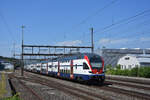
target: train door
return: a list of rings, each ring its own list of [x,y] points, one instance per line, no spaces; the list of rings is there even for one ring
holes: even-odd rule
[[[52,60],[52,65],[51,70],[52,74],[54,71],[54,65]]]
[[[58,60],[58,69],[57,73],[58,71],[57,75],[59,78],[60,74],[60,62]]]
[[[41,70],[40,68],[40,72],[42,75],[42,62],[40,66]]]
[[[46,68],[47,66],[46,72],[48,75],[48,62],[47,64]]]
[[[70,67],[70,78],[73,79],[74,78],[73,73],[73,60],[71,60]]]

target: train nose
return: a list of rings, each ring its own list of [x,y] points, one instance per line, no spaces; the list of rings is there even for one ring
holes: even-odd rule
[[[93,73],[96,74],[98,74],[98,70],[97,69],[93,69]]]

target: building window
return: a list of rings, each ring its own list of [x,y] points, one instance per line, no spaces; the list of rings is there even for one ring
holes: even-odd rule
[[[124,65],[124,69],[126,69],[126,65]]]
[[[123,69],[123,65],[121,65],[121,69]]]
[[[125,60],[129,60],[131,58],[127,57],[126,56]]]
[[[131,69],[131,65],[128,65],[128,68]]]

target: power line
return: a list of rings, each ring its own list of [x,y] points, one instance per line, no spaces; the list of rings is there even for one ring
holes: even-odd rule
[[[135,27],[137,30],[137,26],[141,27],[147,25],[149,25],[150,23],[146,23],[149,22],[149,18],[148,20],[144,20],[143,22],[136,25]],[[140,34],[140,33],[143,34],[150,32],[149,31],[149,29],[143,32],[136,32],[135,31],[134,38],[139,37],[139,35],[135,35],[135,34]],[[126,38],[131,37],[133,34],[129,34]],[[128,28],[129,31],[121,32],[124,33],[129,32],[131,30]],[[98,41],[100,40],[97,40],[93,42],[97,43],[100,42]],[[125,38],[126,37],[119,37],[121,38]],[[112,40],[109,40],[110,43]],[[87,43],[91,43],[89,42],[84,42]],[[147,32],[147,31],[148,31],[149,32]]]
[[[15,40],[11,30],[8,24],[3,15],[1,11],[0,12],[0,16],[3,21],[8,32],[13,41],[15,42]]]
[[[99,32],[103,32],[105,30],[110,28],[114,26],[122,23],[130,20],[142,15],[148,12],[150,12],[150,8],[149,10],[146,10],[133,16],[123,19],[113,24],[107,26],[101,29],[94,32],[95,33]]]
[[[100,12],[109,7],[116,2],[118,1],[116,0],[111,1],[108,5],[107,3],[103,8],[101,8],[97,11],[91,15],[90,15],[83,20],[77,25],[76,24],[77,27],[82,24],[86,23],[86,21],[96,15]]]
[[[121,24],[125,24],[126,25],[131,23],[137,20],[139,20],[140,17],[137,18],[139,19],[136,18],[125,23],[121,23]],[[115,27],[102,31],[103,33],[106,32],[107,32],[114,29],[115,28],[121,27],[121,25],[120,25],[116,27]],[[148,15],[144,15],[145,16],[141,16],[142,18],[146,16]],[[148,16],[149,15],[150,15],[149,13]],[[143,24],[142,22],[141,24]],[[144,19],[142,19],[142,20],[143,20]],[[140,24],[139,23],[139,25],[140,25]],[[128,28],[128,30],[129,30],[129,29]]]
[[[150,24],[150,19],[146,20],[144,22],[136,24],[136,26],[132,27],[128,27],[127,29],[122,32],[124,33],[131,32],[132,31],[136,31],[142,28],[142,27]],[[118,32],[118,33],[122,33],[120,32],[122,31]]]
[[[117,2],[119,0],[112,0],[111,2],[107,4],[103,7],[98,10],[94,13],[90,15],[84,19],[78,24],[73,26],[71,29],[77,28],[78,27],[83,24],[87,22],[87,20],[88,20],[96,15],[101,12],[105,9],[109,7],[113,4]],[[65,33],[66,33],[66,32],[65,31]]]
[[[147,30],[144,32],[136,32],[136,34],[140,34],[141,33],[141,34],[148,33],[150,32],[150,30]],[[122,37],[119,39],[127,39],[128,38],[129,40],[129,36],[131,39],[132,34],[126,37]],[[138,35],[134,35],[134,37],[132,39],[134,38],[135,39],[140,36]],[[93,42],[95,43],[99,43],[100,40],[96,40],[96,41]],[[113,41],[111,40],[110,38],[109,42]]]
[[[134,31],[133,29],[139,30],[142,27],[150,24],[149,22],[149,19],[143,21],[137,24],[136,26],[133,27],[130,27],[130,29],[128,27],[127,30],[125,30],[125,32],[124,31],[123,32],[121,31],[121,32],[117,32],[117,33],[124,33],[119,35],[125,35],[125,37],[124,36],[119,38],[125,38],[126,37],[126,38],[130,37],[134,35],[134,38],[135,38],[135,36],[138,37],[140,36],[140,33],[142,34],[142,33],[144,34],[144,33],[146,33],[146,32],[141,32],[142,31],[134,32],[135,34],[130,34],[127,37],[126,34],[123,34],[129,32],[129,31]],[[139,19],[139,16],[138,19],[136,18],[136,20],[135,20],[135,18],[133,20],[131,20],[126,23],[124,23],[125,25],[135,21]],[[149,16],[150,14],[146,14],[146,15],[140,16],[140,18],[142,17],[142,18],[146,16]],[[104,32],[112,30],[112,28],[110,30],[105,30],[103,31],[103,34]],[[98,43],[100,40],[97,40],[93,42]],[[109,40],[110,43],[112,40]],[[115,27],[115,28],[118,28],[118,27]],[[137,34],[136,36],[135,34]],[[143,19],[142,19],[143,20]],[[133,28],[133,29],[132,28]],[[132,29],[132,30],[131,30]],[[109,37],[109,36],[108,36]],[[86,43],[87,43],[87,42]],[[89,42],[88,43],[89,43]]]
[[[122,33],[124,34],[117,34],[120,35],[127,35],[125,33],[129,32],[138,31],[136,30],[141,30],[142,27],[150,24],[149,21],[150,23],[150,19],[148,19],[143,21],[139,23],[138,23],[134,26],[127,27],[127,28],[122,31],[116,32],[114,33]],[[104,32],[112,30],[112,28],[109,30],[107,30],[103,32],[104,34]],[[131,21],[127,23],[125,24],[131,23]],[[128,37],[130,35],[129,33]],[[117,28],[119,27],[114,27]],[[143,19],[142,18],[142,20],[143,20]]]

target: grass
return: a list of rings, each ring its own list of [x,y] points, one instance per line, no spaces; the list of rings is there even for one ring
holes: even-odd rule
[[[13,70],[5,70],[5,72],[13,72]]]
[[[19,93],[15,94],[14,96],[2,99],[3,100],[21,100],[19,97]]]
[[[7,92],[6,87],[6,78],[4,73],[1,74],[0,87],[0,100],[21,100],[19,97],[19,93],[15,94],[14,96],[5,98],[4,96]]]
[[[3,98],[6,93],[7,93],[6,86],[6,81],[5,74],[3,73],[1,74],[0,87],[0,98]]]

